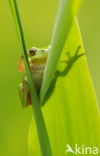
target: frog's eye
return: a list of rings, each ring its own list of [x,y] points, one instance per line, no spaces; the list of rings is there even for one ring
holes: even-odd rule
[[[34,56],[36,54],[37,50],[36,48],[31,48],[29,51],[29,55],[32,56]]]

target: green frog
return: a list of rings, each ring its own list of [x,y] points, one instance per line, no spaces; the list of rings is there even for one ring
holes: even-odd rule
[[[36,90],[36,91],[39,96],[40,89],[42,82],[44,71],[48,55],[49,48],[47,49],[39,49],[34,47],[32,48],[31,48],[27,54],[30,67],[32,75],[33,80]],[[58,62],[59,63],[65,63],[65,66],[63,71],[56,70],[55,75],[53,79],[54,85],[52,86],[54,86],[56,81],[59,75],[61,77],[66,75],[69,72],[73,65],[76,61],[78,59],[82,56],[84,56],[84,53],[78,54],[81,47],[82,46],[78,46],[74,55],[72,57],[69,52],[66,53],[68,58],[67,60],[63,60]],[[26,106],[32,105],[31,99],[30,92],[28,84],[26,75],[24,73],[23,80],[23,81],[19,86],[20,95],[23,107],[28,107]],[[23,58],[22,56],[19,62],[18,67],[19,72],[25,71],[24,62],[23,63]]]
[[[39,95],[41,85],[43,77],[45,67],[48,55],[48,49],[39,49],[34,47],[30,49],[27,53],[29,63],[32,75],[32,76],[36,90],[37,94]],[[23,82],[19,85],[19,89],[21,100],[23,107],[28,107],[26,106],[32,105],[31,99],[30,92],[27,80],[27,77],[25,73],[23,77]],[[25,69],[23,60],[23,56],[22,56],[18,64],[18,71],[21,72],[25,72]]]

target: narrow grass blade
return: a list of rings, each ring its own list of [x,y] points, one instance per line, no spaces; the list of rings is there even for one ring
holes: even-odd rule
[[[40,142],[41,152],[43,156],[48,156],[46,155],[51,156],[52,154],[51,147],[50,145],[48,136],[46,128],[43,117],[42,112],[40,106],[39,98],[38,98],[34,85],[31,73],[29,64],[28,63],[27,51],[24,35],[22,26],[20,17],[18,9],[17,2],[16,0],[9,0],[10,5],[12,12],[13,15],[15,20],[16,27],[18,27],[18,33],[20,37],[22,48],[23,46],[23,52],[25,68],[28,81],[28,86],[29,84],[30,91],[32,102],[32,104],[34,115],[35,120],[37,128],[39,140]]]
[[[23,45],[22,44],[21,36],[18,24],[18,22],[16,14],[14,7],[14,1],[12,0],[8,0],[9,5],[11,10],[12,15],[15,26],[15,28],[18,40],[21,48],[22,48]],[[27,50],[26,49],[26,51],[27,51]]]

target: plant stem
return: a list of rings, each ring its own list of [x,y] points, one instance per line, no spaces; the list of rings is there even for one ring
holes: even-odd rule
[[[20,33],[22,43],[23,51],[23,55],[25,56],[24,59],[25,68],[27,76],[29,88],[30,88],[30,92],[32,101],[32,104],[34,115],[35,120],[38,134],[39,138],[40,146],[42,155],[45,156],[52,156],[52,152],[50,144],[48,135],[44,120],[42,112],[40,106],[40,102],[36,92],[36,89],[35,89],[32,77],[30,68],[28,62],[27,51],[24,35],[23,28],[22,26],[20,17],[19,12],[17,5],[17,4],[16,0],[13,0],[14,4],[14,8],[15,10],[18,23],[18,25]]]
[[[60,0],[60,2],[57,16],[53,32],[50,46],[51,45],[48,55],[48,57],[44,73],[43,78],[42,84],[40,92],[40,99],[41,103],[43,102],[48,89],[54,76],[56,69],[56,67],[60,57],[62,51],[66,40],[70,31],[74,17],[75,17],[78,10],[78,8],[81,2],[81,0]],[[73,9],[74,7],[74,11]]]
[[[28,63],[27,52],[27,51],[25,39],[23,29],[20,17],[19,12],[17,5],[17,1],[15,0],[14,1],[14,5],[17,18],[17,20],[19,28],[21,40],[24,53],[25,57]]]

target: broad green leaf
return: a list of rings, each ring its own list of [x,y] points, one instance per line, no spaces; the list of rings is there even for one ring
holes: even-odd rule
[[[74,154],[68,153],[66,154],[65,152],[67,148],[66,145],[68,144],[74,149],[75,144],[78,144],[80,146],[85,145],[83,146],[92,147],[98,147],[99,149],[100,137],[100,121],[99,112],[94,91],[91,79],[89,73],[88,69],[85,54],[84,56],[76,57],[84,54],[84,51],[81,38],[80,32],[77,24],[75,20],[72,28],[61,55],[57,70],[61,71],[62,72],[58,72],[58,78],[56,79],[55,86],[52,81],[52,84],[48,92],[47,97],[49,97],[42,109],[43,114],[47,129],[52,149],[53,153],[53,156],[57,156],[72,155]],[[36,126],[33,117],[33,120],[30,128],[29,139],[29,156],[31,156],[35,155],[39,156],[41,155],[37,132],[36,130]],[[76,56],[76,51],[79,46],[81,46]],[[68,57],[67,52],[69,52],[69,56]],[[67,59],[67,63],[66,65],[66,61]]]

